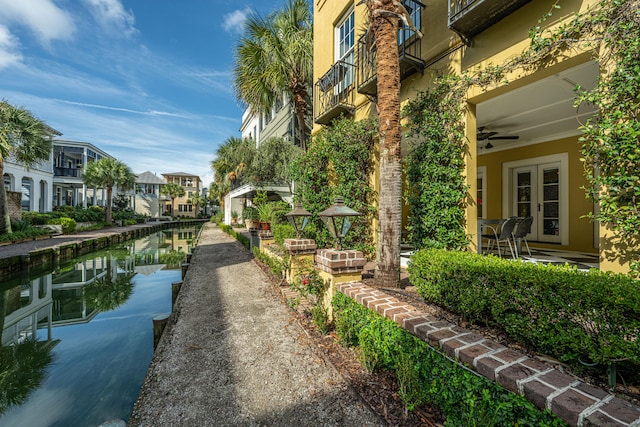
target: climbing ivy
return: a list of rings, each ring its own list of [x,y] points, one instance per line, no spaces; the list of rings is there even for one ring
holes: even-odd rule
[[[599,112],[582,126],[583,135],[580,140],[586,178],[589,183],[585,194],[599,207],[599,211],[590,213],[590,217],[606,225],[623,243],[613,247],[611,253],[605,248],[605,256],[615,256],[620,253],[631,256],[631,275],[640,276],[640,255],[636,252],[640,244],[640,175],[638,164],[640,160],[640,78],[640,0],[601,0],[586,11],[576,14],[561,25],[545,28],[544,24],[561,5],[558,0],[530,31],[530,46],[522,54],[511,57],[505,63],[463,73],[460,77],[447,77],[437,80],[432,91],[424,92],[405,109],[412,129],[419,129],[414,135],[445,143],[453,166],[457,168],[461,152],[457,148],[465,149],[466,142],[462,130],[463,94],[473,86],[484,88],[501,84],[508,84],[507,76],[518,69],[530,71],[548,66],[548,60],[572,50],[591,50],[602,71],[593,91],[577,87],[576,107],[585,102],[596,106]],[[412,220],[412,239],[417,246],[447,246],[447,236],[457,235],[460,224],[458,217],[453,215],[438,229],[439,221],[432,220],[431,216],[440,206],[429,200],[429,196],[420,197],[417,192],[421,190],[440,196],[438,187],[460,190],[459,181],[454,175],[444,174],[438,177],[437,168],[426,164],[443,161],[433,150],[421,146],[422,142],[417,145],[423,156],[412,155],[407,162],[408,187],[407,198],[411,206],[412,217],[430,223],[426,226]],[[427,177],[438,178],[440,184],[427,185]],[[461,194],[455,205],[456,207],[465,199]],[[448,195],[455,199],[452,189]],[[429,232],[433,227],[437,232]]]
[[[296,185],[296,198],[301,201],[306,209],[313,214],[313,235],[319,247],[333,246],[333,242],[317,214],[330,206],[336,196],[342,197],[347,206],[363,214],[357,218],[343,243],[346,248],[359,249],[369,256],[374,250],[371,229],[371,224],[376,211],[373,205],[375,193],[371,185],[371,176],[373,172],[374,148],[374,137],[377,129],[375,121],[371,120],[354,121],[350,119],[341,118],[315,135],[306,154],[293,165],[292,171]]]
[[[465,166],[463,156],[465,146],[464,129],[462,125],[462,111],[460,107],[463,94],[457,77],[448,76],[438,80],[435,89],[421,93],[407,104],[403,112],[409,120],[409,129],[408,133],[411,143],[411,149],[405,164],[407,179],[405,197],[410,207],[409,236],[415,249],[430,248],[460,249],[467,246],[468,242],[464,227],[465,210],[463,204],[468,189],[463,174]]]

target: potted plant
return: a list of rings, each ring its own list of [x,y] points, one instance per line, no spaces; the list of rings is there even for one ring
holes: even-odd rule
[[[247,229],[258,228],[260,225],[259,221],[258,212],[256,208],[252,207],[248,207],[243,210],[243,216],[245,224]]]
[[[273,218],[275,205],[272,203],[268,202],[262,204],[257,207],[257,210],[260,222],[261,228],[263,230],[270,230],[270,225]]]
[[[239,215],[237,211],[233,210],[231,213],[231,221],[232,225],[236,225],[238,221]]]

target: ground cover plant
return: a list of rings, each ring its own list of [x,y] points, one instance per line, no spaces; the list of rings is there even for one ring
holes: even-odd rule
[[[362,306],[343,294],[338,292],[333,301],[334,322],[337,335],[344,345],[356,347],[363,364],[372,370],[390,370],[395,372],[400,384],[399,392],[407,410],[426,404],[432,404],[439,408],[446,420],[445,426],[565,426],[564,422],[548,411],[540,412],[525,397],[509,392],[496,384],[464,368],[399,327],[392,321]]]

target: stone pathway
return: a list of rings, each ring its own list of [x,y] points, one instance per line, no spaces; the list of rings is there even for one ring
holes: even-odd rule
[[[376,426],[385,424],[350,388],[337,371],[309,347],[305,333],[296,323],[292,323],[288,309],[275,296],[265,275],[251,259],[251,255],[234,240],[211,224],[206,224],[186,276],[172,317],[157,350],[129,422],[129,426],[257,426],[261,425],[298,426]]]

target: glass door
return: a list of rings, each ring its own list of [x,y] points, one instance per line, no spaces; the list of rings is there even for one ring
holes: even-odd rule
[[[513,201],[512,214],[522,218],[530,216],[535,217],[530,232],[527,236],[527,240],[545,242],[561,243],[560,202],[559,198],[560,190],[560,162],[526,166],[513,169]]]

